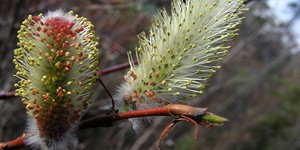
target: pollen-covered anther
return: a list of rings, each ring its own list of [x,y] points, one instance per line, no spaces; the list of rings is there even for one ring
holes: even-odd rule
[[[49,61],[53,59],[53,57],[52,56],[48,56],[47,59],[48,61],[49,59]]]
[[[156,84],[156,83],[152,81],[148,83],[152,86],[155,86]]]
[[[154,96],[154,92],[152,91],[146,91],[145,94],[147,97],[153,97]]]
[[[47,48],[51,48],[51,44],[47,43],[46,46]]]
[[[81,96],[77,98],[77,101],[80,101],[84,98]]]
[[[80,57],[84,56],[83,55],[83,53],[81,52],[77,52],[77,56]]]
[[[42,55],[44,51],[43,50],[39,50],[38,54],[41,56]]]
[[[152,96],[151,99],[151,101],[156,102],[158,102],[160,99],[156,96]]]
[[[55,65],[57,69],[61,69],[63,67],[61,62],[59,61],[55,63]]]
[[[34,95],[39,94],[39,91],[37,90],[31,90],[31,94]]]
[[[78,48],[81,46],[81,42],[80,44],[79,42],[75,44],[75,47]]]
[[[56,56],[58,56],[59,57],[64,55],[64,51],[63,50],[60,50],[56,51]]]
[[[139,99],[140,95],[140,93],[136,92],[135,92],[131,94],[131,97],[135,99]]]
[[[82,105],[85,110],[88,106],[88,103],[86,102],[82,102]]]
[[[32,99],[32,102],[33,104],[37,104],[37,100],[36,99]]]
[[[83,28],[85,27],[81,26],[76,29],[75,30],[76,33],[78,33],[83,30]]]
[[[78,83],[78,86],[83,86],[83,84],[80,80]]]
[[[128,103],[132,101],[133,99],[130,94],[125,94],[124,96],[123,94],[122,100],[126,103]]]
[[[44,101],[48,101],[49,99],[50,94],[48,93],[42,95]]]
[[[70,57],[70,52],[65,52],[65,57]]]
[[[71,64],[68,60],[65,65],[65,69],[67,73],[68,72],[71,70]]]
[[[56,91],[56,92],[58,96],[58,97],[62,98],[64,96],[63,92],[64,93],[62,88],[63,87],[59,86]]]
[[[124,76],[124,80],[129,84],[133,83],[132,82],[132,80],[130,80],[128,76]]]
[[[75,56],[71,56],[72,63],[73,62],[77,61],[76,60]]]
[[[75,41],[77,38],[77,36],[73,36],[72,39],[73,40]]]
[[[136,76],[135,72],[131,71],[129,71],[129,75],[135,80],[137,79],[137,74]]]
[[[160,72],[154,72],[150,75],[157,77],[160,75]]]

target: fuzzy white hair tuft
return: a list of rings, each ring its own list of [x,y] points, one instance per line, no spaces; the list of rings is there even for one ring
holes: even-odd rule
[[[26,145],[35,150],[73,150],[77,148],[78,144],[78,140],[75,135],[76,130],[78,127],[77,123],[73,124],[72,127],[61,136],[60,139],[51,139],[47,138],[48,141],[46,141],[46,138],[40,136],[40,132],[37,125],[36,119],[30,117],[27,121],[27,128],[26,130],[29,135],[29,136],[25,141]]]

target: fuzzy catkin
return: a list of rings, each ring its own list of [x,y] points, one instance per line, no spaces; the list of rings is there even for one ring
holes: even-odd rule
[[[85,18],[76,16],[71,12],[65,13],[61,10],[49,12],[44,16],[41,14],[37,16],[30,16],[22,23],[21,28],[18,32],[18,44],[19,48],[14,51],[14,61],[17,71],[16,76],[21,80],[14,85],[17,86],[16,95],[22,97],[22,103],[26,106],[28,117],[28,122],[27,131],[30,136],[26,140],[26,144],[31,146],[36,149],[52,149],[54,150],[59,149],[66,150],[76,148],[76,137],[74,133],[77,127],[78,121],[91,102],[91,97],[94,93],[93,88],[97,79],[98,63],[98,50],[96,47],[98,44],[92,24]]]
[[[220,61],[230,51],[230,46],[224,46],[225,42],[232,40],[234,36],[238,35],[236,26],[239,25],[244,17],[240,17],[246,9],[243,0],[187,0],[184,2],[181,0],[173,0],[171,8],[171,15],[167,14],[166,10],[161,10],[154,20],[152,24],[148,35],[142,32],[139,36],[139,46],[135,49],[138,65],[134,65],[134,59],[130,51],[128,55],[131,66],[130,70],[125,76],[125,81],[121,86],[117,95],[118,105],[123,111],[134,110],[164,105],[168,103],[184,103],[204,92],[205,82],[221,67],[214,63]]]

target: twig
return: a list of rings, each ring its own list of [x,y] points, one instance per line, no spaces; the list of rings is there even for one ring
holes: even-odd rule
[[[98,127],[110,127],[114,125],[117,121],[131,118],[135,118],[149,116],[186,116],[199,124],[203,122],[207,124],[211,124],[211,126],[214,126],[221,125],[228,120],[224,118],[213,114],[209,112],[208,113],[206,108],[197,108],[185,105],[177,104],[171,104],[164,106],[160,107],[141,110],[139,110],[128,112],[124,112],[116,114],[110,115],[100,115],[93,117],[89,119],[80,121],[79,128],[79,130]],[[26,134],[14,140],[8,142],[0,143],[0,150],[3,149],[7,150],[16,148],[20,148],[25,146],[24,141],[28,135],[29,134]]]
[[[167,133],[169,132],[171,128],[179,122],[181,121],[185,121],[193,123],[193,125],[194,125],[196,129],[194,135],[194,140],[198,139],[197,138],[198,132],[199,130],[198,123],[191,118],[187,116],[183,115],[179,115],[177,119],[176,117],[175,120],[168,125],[164,130],[161,135],[159,139],[158,148],[157,146],[156,150],[160,150],[161,148],[162,141]]]
[[[160,136],[159,141],[158,148],[157,146],[156,150],[160,150],[162,142],[162,141],[165,136],[170,130],[175,124],[176,126],[176,122],[177,123],[180,121],[176,119],[168,125],[164,130]]]
[[[3,93],[5,92],[0,92],[0,99],[7,99],[15,96],[15,92],[11,92]]]
[[[114,125],[112,124],[116,121],[132,118],[136,118],[150,116],[169,116],[184,115],[192,117],[197,120],[201,122],[201,116],[199,119],[198,117],[207,113],[208,113],[206,108],[197,108],[190,106],[178,104],[170,104],[165,106],[154,108],[139,110],[132,111],[128,112],[122,112],[117,114],[109,115],[99,115],[86,120],[84,120],[79,124],[79,128],[82,129],[92,128],[99,127],[109,127]]]
[[[99,79],[97,81],[102,85],[106,92],[109,96],[111,99],[111,110],[107,113],[109,114],[115,111],[115,102],[112,95],[109,91],[108,89],[101,78],[100,76]]]
[[[195,122],[192,118],[182,115],[178,116],[181,118],[178,118],[178,120],[183,121],[191,122],[195,127],[194,140],[198,139],[197,138],[197,134],[198,136],[199,129],[197,125],[198,125],[196,121]]]
[[[29,135],[26,133],[24,133],[24,134],[17,138],[13,140],[6,142],[0,143],[0,150],[12,149],[16,149],[23,148],[25,145],[24,140],[25,142],[25,140]]]
[[[122,64],[117,65],[107,68],[106,68],[98,72],[98,75],[104,75],[115,72],[121,70],[125,69],[130,67],[130,64],[128,63],[124,63]],[[139,62],[135,61],[134,60],[134,64],[136,64]]]

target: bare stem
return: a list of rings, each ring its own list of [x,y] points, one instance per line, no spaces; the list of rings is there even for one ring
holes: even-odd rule
[[[15,149],[20,149],[24,147],[25,145],[24,140],[25,142],[25,140],[29,135],[25,133],[24,134],[17,138],[13,140],[6,142],[0,143],[0,150],[4,150]]]
[[[2,100],[10,98],[15,96],[15,92],[11,92],[3,93],[5,92],[0,92],[0,99],[2,99]]]
[[[118,71],[125,69],[130,67],[130,64],[128,63],[125,63],[117,65],[110,67],[106,68],[98,72],[98,75],[104,75]],[[135,64],[137,64],[137,61],[134,61]]]

